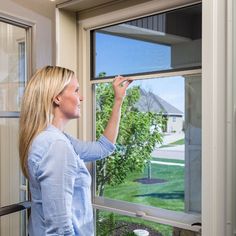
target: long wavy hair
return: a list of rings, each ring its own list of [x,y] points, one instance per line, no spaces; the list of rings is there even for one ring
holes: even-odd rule
[[[62,92],[69,83],[74,76],[74,72],[68,69],[60,67],[54,66],[46,66],[35,73],[29,81],[25,89],[24,95],[22,100],[20,116],[19,127],[19,152],[21,167],[24,175],[28,178],[28,152],[34,138],[50,124],[52,123],[53,117],[54,98]]]

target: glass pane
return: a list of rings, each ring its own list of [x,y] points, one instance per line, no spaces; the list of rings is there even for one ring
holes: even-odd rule
[[[117,146],[116,152],[108,158],[97,162],[97,195],[103,197],[167,209],[177,211],[190,211],[201,212],[201,75],[184,76],[180,76],[164,78],[157,78],[135,81],[128,90],[122,109],[122,113],[120,130],[116,146]],[[98,84],[95,86],[96,96],[96,125],[97,139],[103,130],[110,113],[113,99],[112,85],[109,82],[104,84]]]
[[[27,235],[26,226],[25,228],[26,220],[26,211],[22,211],[24,212],[19,212],[13,213],[9,215],[2,216],[0,220],[0,235],[3,236],[25,236]],[[24,223],[24,228],[19,226],[22,226]]]
[[[21,173],[18,152],[18,119],[12,118],[8,119],[0,118],[0,174],[0,207],[8,205],[17,203],[26,200],[26,186],[23,186],[22,182]],[[19,235],[20,231],[25,230],[25,225],[26,217],[25,213],[19,213],[17,214],[12,214],[8,216],[1,217],[0,221],[1,225],[1,235]],[[21,230],[20,228],[20,224],[22,224]]]
[[[26,41],[26,29],[15,26],[2,22],[0,22],[0,111],[19,111],[20,104],[20,100],[23,94],[24,87],[26,79],[26,47],[25,43]]]
[[[96,30],[92,32],[92,37],[94,41],[94,53],[93,62],[94,66],[93,77],[99,77],[102,75],[110,76],[117,75],[152,72],[196,67],[201,66],[201,4],[165,13],[146,17],[120,24]]]
[[[22,211],[18,214],[20,214],[20,236],[24,236],[28,235],[27,232],[27,223],[28,225],[27,216],[27,211],[25,210],[23,211]]]
[[[16,203],[20,201],[20,166],[18,152],[18,119],[12,118],[10,119],[0,118],[0,141],[1,147],[0,152],[1,170],[0,175],[1,179],[1,206]]]
[[[96,236],[133,236],[138,235],[161,236],[172,236],[173,228],[169,226],[141,219],[131,217],[117,214],[110,212],[100,210],[96,210]]]

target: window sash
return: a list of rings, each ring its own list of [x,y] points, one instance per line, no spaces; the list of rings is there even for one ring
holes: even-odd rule
[[[135,217],[140,217],[144,219],[164,224],[170,225],[176,227],[198,232],[199,230],[199,223],[201,223],[201,214],[196,212],[192,213],[180,212],[174,211],[156,207],[138,204],[136,203],[121,201],[104,197],[100,197],[96,195],[96,163],[92,163],[92,176],[93,180],[92,185],[93,207],[97,209],[104,210]],[[163,73],[159,73],[150,75],[149,73],[132,77],[133,80],[152,79],[176,76],[183,76],[190,75],[192,76],[201,74],[201,69],[195,69],[197,70],[180,71],[167,73],[163,77]],[[112,82],[112,79],[107,79],[103,80],[90,81],[90,85],[102,83]],[[95,107],[95,102],[94,104],[93,117],[95,117],[96,110]],[[96,129],[95,120],[93,125],[94,129],[94,134]],[[93,89],[93,98],[95,98],[95,92]],[[138,215],[141,214],[142,216]]]
[[[130,74],[127,76],[131,77],[132,80],[140,80],[158,78],[170,77],[181,76],[185,76],[190,75],[201,74],[202,71],[201,68],[195,68],[197,69],[193,69],[181,70],[173,71],[154,73],[150,73],[134,74]],[[112,81],[114,77],[102,77],[104,78],[95,79],[90,81],[90,85],[95,84],[103,83],[112,82]],[[126,76],[125,74],[124,76]]]

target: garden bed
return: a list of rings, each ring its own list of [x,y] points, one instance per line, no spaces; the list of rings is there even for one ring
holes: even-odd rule
[[[133,230],[138,229],[143,229],[149,232],[149,236],[164,236],[161,233],[149,227],[138,223],[130,222],[118,221],[120,222],[116,222],[116,229],[113,233],[112,236],[129,236],[134,235],[136,234],[132,234]]]

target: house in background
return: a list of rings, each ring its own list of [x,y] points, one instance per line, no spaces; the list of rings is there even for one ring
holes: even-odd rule
[[[136,104],[137,109],[142,112],[153,112],[162,114],[166,119],[166,124],[164,128],[163,132],[171,133],[180,132],[183,130],[184,114],[184,113],[154,93],[149,91],[145,91],[144,89],[140,89],[140,92],[141,96],[139,100]]]

